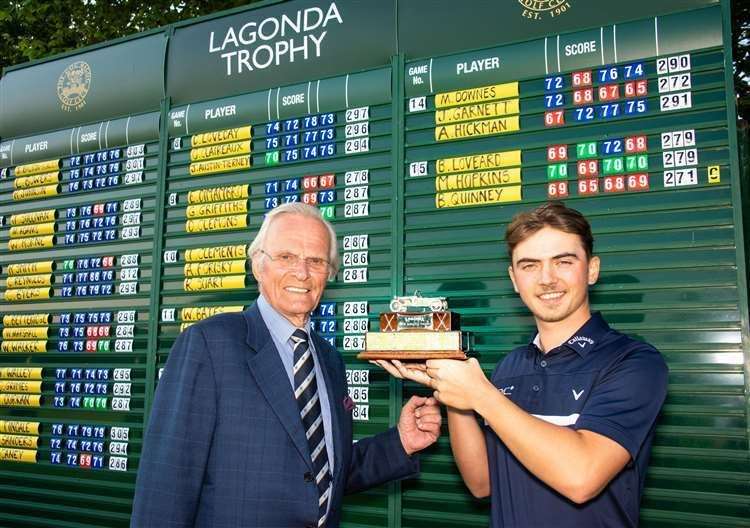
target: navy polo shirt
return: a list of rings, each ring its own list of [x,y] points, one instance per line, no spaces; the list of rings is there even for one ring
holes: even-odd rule
[[[507,528],[553,527],[558,528],[637,527],[639,520],[639,506],[657,417],[667,393],[667,367],[660,353],[650,345],[633,339],[610,328],[597,312],[567,342],[545,354],[533,343],[513,350],[496,368],[491,379],[495,386],[525,411],[554,424],[596,432],[613,440],[630,452],[631,460],[597,497],[581,505],[572,502],[538,479],[516,459],[490,427],[485,426],[491,484],[491,526]],[[537,445],[538,449],[554,450],[555,446]]]

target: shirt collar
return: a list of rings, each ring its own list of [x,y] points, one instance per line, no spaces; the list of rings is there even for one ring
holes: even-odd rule
[[[600,312],[596,312],[591,315],[588,321],[567,340],[562,343],[558,346],[564,346],[584,357],[588,354],[610,329]],[[539,333],[537,332],[531,342],[530,346],[542,351]]]
[[[280,343],[287,343],[290,339],[293,333],[297,328],[274,308],[270,304],[261,294],[257,300],[257,304],[262,317],[272,336]],[[308,317],[303,329],[310,336],[310,320]]]

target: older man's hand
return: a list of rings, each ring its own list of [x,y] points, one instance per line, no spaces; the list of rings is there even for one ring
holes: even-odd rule
[[[427,398],[413,395],[404,406],[401,413],[397,427],[403,447],[408,456],[429,446],[436,442],[440,434],[442,419],[438,402],[433,398]]]

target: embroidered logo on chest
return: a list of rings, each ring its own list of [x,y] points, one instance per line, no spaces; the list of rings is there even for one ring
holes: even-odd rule
[[[593,346],[595,342],[591,338],[584,336],[575,336],[569,340],[568,344],[572,345],[576,345],[582,349],[584,349],[588,346]]]
[[[577,391],[574,389],[572,389],[572,392],[575,400],[578,401],[579,399],[583,394],[585,390],[583,389],[579,390],[581,391]]]

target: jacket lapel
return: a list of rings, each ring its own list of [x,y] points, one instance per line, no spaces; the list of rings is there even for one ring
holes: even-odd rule
[[[331,417],[334,458],[334,470],[333,479],[335,482],[341,473],[342,467],[342,450],[345,439],[341,438],[342,431],[341,424],[345,418],[344,414],[343,403],[337,395],[338,391],[336,390],[340,385],[340,379],[338,376],[338,361],[333,355],[338,353],[334,350],[332,353],[330,345],[319,336],[315,331],[311,333],[318,359],[322,363],[321,368],[325,381],[331,413]]]
[[[309,448],[299,413],[299,410],[288,377],[273,341],[256,305],[254,304],[244,312],[247,323],[247,343],[251,350],[247,358],[248,366],[267,402],[277,416],[289,435],[306,464],[312,471],[311,459]]]

